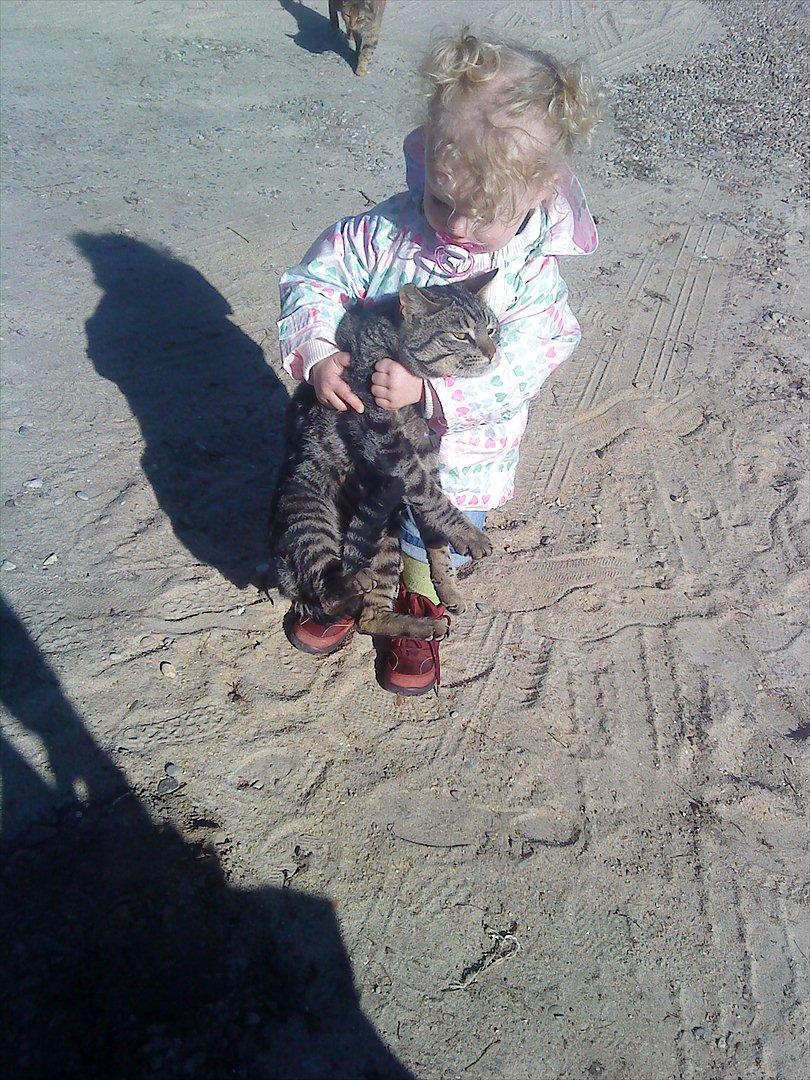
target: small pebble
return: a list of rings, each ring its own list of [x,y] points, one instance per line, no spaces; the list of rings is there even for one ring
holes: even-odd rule
[[[237,609],[236,614],[240,616],[244,615],[246,610],[244,606],[239,606]]]
[[[162,661],[160,664],[160,672],[166,677],[172,679],[177,679],[177,672],[172,663],[168,661]]]
[[[43,486],[43,482],[42,478],[36,477],[26,482],[25,487],[30,490],[40,490]]]
[[[19,435],[27,435],[29,431],[34,427],[33,423],[29,422],[25,422],[19,426],[18,431]]]
[[[75,496],[78,500],[83,501],[88,501],[89,497],[87,493],[81,490],[75,492]]]
[[[158,795],[167,795],[175,792],[180,788],[180,783],[175,777],[166,776],[160,780],[157,786],[157,791]]]
[[[5,558],[0,565],[0,569],[4,571],[12,571],[17,569],[17,565]]]
[[[47,556],[42,565],[46,567],[52,566],[58,562],[58,556],[56,553],[52,553]]]
[[[169,762],[164,765],[164,771],[167,776],[177,780],[180,771],[178,766],[171,762]]]
[[[9,498],[5,500],[4,505],[8,508],[12,508],[18,506],[14,498]]]
[[[119,662],[122,658],[122,654],[115,652],[109,653],[109,660],[113,662]]]

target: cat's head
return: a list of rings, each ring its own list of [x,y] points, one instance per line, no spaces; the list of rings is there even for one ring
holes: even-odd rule
[[[369,21],[375,15],[374,3],[370,0],[344,0],[338,8],[342,15],[347,32],[351,33],[358,29],[360,23]]]
[[[452,375],[462,376],[480,374],[491,365],[495,356],[498,325],[497,318],[482,298],[483,291],[498,273],[497,268],[454,284],[423,287],[407,284],[398,291],[402,321],[400,332],[400,361],[414,373],[424,378]]]

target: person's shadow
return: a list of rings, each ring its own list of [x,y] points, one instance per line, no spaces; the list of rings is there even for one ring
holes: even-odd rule
[[[332,27],[329,18],[313,10],[300,0],[279,0],[280,5],[296,19],[298,29],[295,35],[288,35],[300,47],[311,54],[316,55],[331,52],[341,56],[354,69],[356,65],[356,57],[345,34],[340,30],[336,30]]]
[[[264,1080],[414,1080],[387,1048],[362,1011],[335,915],[327,900],[291,889],[238,889],[229,884],[209,840],[222,834],[220,823],[186,808],[188,840],[169,824],[157,825],[116,764],[95,742],[61,689],[59,681],[13,611],[0,599],[0,700],[20,732],[45,746],[53,779],[47,779],[0,733],[0,787],[0,1075],[12,1077],[253,1077]]]
[[[284,412],[289,394],[266,363],[260,346],[228,318],[232,311],[227,301],[197,270],[163,250],[123,235],[78,233],[73,238],[76,247],[87,258],[104,293],[93,315],[86,321],[87,353],[99,374],[119,386],[141,428],[145,444],[141,466],[176,534],[195,559],[214,567],[238,587],[269,584],[256,569],[268,562],[267,518],[273,484],[284,450]]]

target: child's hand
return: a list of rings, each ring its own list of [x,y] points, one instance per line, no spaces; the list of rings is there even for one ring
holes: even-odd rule
[[[372,391],[376,404],[388,410],[395,410],[411,404],[417,404],[422,400],[425,390],[424,380],[408,371],[402,364],[386,356],[376,364],[372,379]]]
[[[310,371],[309,380],[314,388],[318,401],[327,406],[345,412],[349,406],[359,413],[365,412],[363,402],[353,392],[341,375],[351,362],[350,354],[343,352],[336,352],[317,362]]]

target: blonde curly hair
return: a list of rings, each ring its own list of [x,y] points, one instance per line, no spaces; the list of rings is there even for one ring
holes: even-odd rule
[[[513,219],[522,200],[553,185],[557,173],[579,141],[587,141],[599,118],[600,97],[576,63],[564,66],[546,53],[514,45],[499,44],[478,39],[465,26],[459,35],[441,40],[429,52],[419,70],[427,86],[426,154],[434,186],[451,205],[463,205],[467,215],[478,223],[490,222],[501,216]],[[474,137],[459,138],[459,130],[474,128]]]

